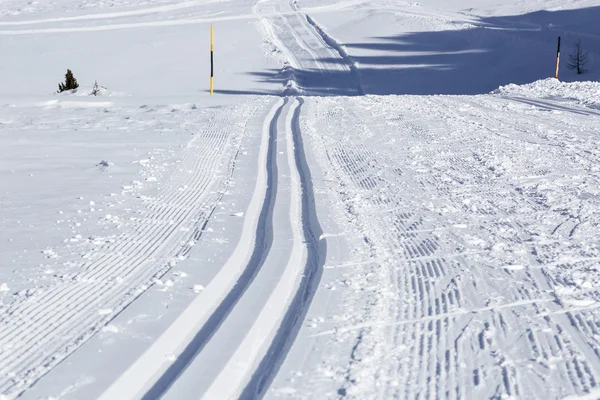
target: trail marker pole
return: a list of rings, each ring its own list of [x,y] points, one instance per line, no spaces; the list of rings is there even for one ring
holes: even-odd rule
[[[210,95],[213,95],[214,89],[214,29],[212,25],[210,27],[210,60],[211,64],[210,81]]]
[[[558,40],[558,45],[557,50],[556,63],[555,78],[558,79],[559,77],[559,72],[560,54],[561,42],[561,38],[559,35]]]

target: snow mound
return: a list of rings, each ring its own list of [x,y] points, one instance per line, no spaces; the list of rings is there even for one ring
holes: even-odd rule
[[[506,96],[516,96],[534,98],[544,98],[556,100],[570,100],[587,107],[600,109],[600,82],[562,82],[554,78],[550,78],[523,85],[510,84],[499,88],[491,93]]]
[[[99,85],[100,86],[81,86],[77,89],[72,90],[68,90],[60,93],[54,93],[55,95],[65,97],[73,96],[77,96],[108,97],[127,97],[129,94],[122,92],[118,92],[112,91],[103,86]]]

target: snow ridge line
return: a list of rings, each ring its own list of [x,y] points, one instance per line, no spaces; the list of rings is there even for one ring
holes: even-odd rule
[[[364,95],[365,93],[362,83],[360,72],[356,66],[356,64],[343,46],[338,41],[328,34],[325,31],[316,21],[307,14],[302,14],[305,16],[306,20],[314,29],[326,44],[336,51],[342,60],[343,60],[353,76],[357,86],[357,95]],[[293,8],[300,13],[294,1]]]
[[[284,64],[279,73],[281,77],[285,80],[283,96],[288,96],[300,94],[300,90],[297,85],[294,72],[299,66],[299,65],[293,54],[289,50],[281,41],[277,34],[275,33],[274,26],[267,18],[258,11],[259,5],[268,0],[259,0],[253,7],[253,14],[258,20],[262,29],[263,33],[266,38],[265,43],[269,45],[274,50],[283,53],[283,57],[278,60]]]
[[[135,16],[154,13],[172,11],[184,9],[219,1],[220,0],[197,0],[193,1],[189,1],[178,4],[174,4],[126,11],[105,13],[78,15],[79,16],[40,19],[34,20],[12,21],[0,21],[0,26],[16,26],[42,24],[46,23],[67,22],[90,20],[105,19],[123,17]]]
[[[319,240],[322,230],[317,219],[312,183],[304,152],[300,129],[299,118],[303,102],[302,98],[296,98],[293,105],[287,110],[286,125],[287,155],[291,173],[292,202],[290,211],[294,241],[291,253],[284,273],[271,294],[268,300],[240,345],[204,395],[202,399],[255,399],[262,398],[280,367],[297,335],[320,281],[326,254],[326,240]]]
[[[90,26],[68,27],[46,28],[40,28],[9,30],[0,30],[0,35],[27,35],[32,34],[55,33],[95,32],[104,31],[132,29],[153,28],[194,25],[199,24],[205,24],[218,22],[248,20],[257,19],[257,15],[253,13],[224,16],[208,16],[199,18],[179,19],[160,21],[136,22],[127,23]],[[292,15],[297,14],[294,12],[274,12],[261,15],[265,17],[272,17],[284,15]],[[328,9],[315,8],[315,12],[326,12]]]
[[[265,41],[280,52],[278,59],[283,65],[279,73],[284,85],[283,96],[307,95],[361,95],[365,93],[361,83],[360,75],[356,66],[340,44],[328,35],[309,17],[300,11],[293,0],[289,2],[280,0],[261,0],[253,7],[253,12],[261,22]],[[305,76],[318,71],[322,72],[317,81],[306,82]],[[336,60],[331,63],[324,63],[323,59]],[[281,11],[281,7],[287,7],[290,11]]]
[[[262,265],[270,245],[264,236],[259,243],[257,232],[270,229],[269,219],[272,223],[272,203],[274,202],[276,169],[274,158],[276,142],[273,127],[287,101],[280,101],[274,104],[265,120],[259,158],[259,171],[254,192],[244,220],[240,241],[229,259],[205,289],[164,333],[148,348],[146,352],[131,365],[125,373],[102,394],[101,400],[145,398],[152,399],[160,397],[185,369],[218,328],[249,285]]]
[[[165,272],[172,260],[187,247],[180,244],[192,242],[197,235],[198,229],[208,217],[222,193],[220,186],[226,182],[226,177],[205,172],[215,170],[224,165],[225,152],[233,137],[229,132],[215,133],[215,127],[224,123],[223,119],[230,118],[225,112],[214,118],[204,132],[195,136],[191,143],[201,142],[201,145],[189,146],[185,153],[180,167],[182,171],[194,170],[201,172],[191,175],[183,173],[188,190],[164,190],[146,209],[148,216],[135,222],[127,232],[119,236],[117,242],[105,244],[94,250],[76,268],[76,272],[69,274],[62,280],[27,299],[14,305],[3,313],[0,329],[0,349],[12,349],[11,353],[7,354],[0,350],[0,392],[10,396],[17,396],[81,345],[150,286],[152,278]],[[160,221],[164,223],[149,225],[148,221]],[[111,311],[107,313],[98,313],[100,309]],[[228,168],[233,168],[233,164],[228,161]],[[210,160],[210,165],[205,165],[206,160]]]
[[[341,60],[344,67],[348,69],[350,73],[353,77],[353,81],[356,86],[355,90],[357,95],[364,95],[364,88],[362,87],[360,74],[354,62],[340,43],[328,34],[325,31],[318,23],[307,14],[303,13],[298,6],[296,0],[291,0],[290,5],[293,11],[302,17],[303,21],[306,21],[307,27],[312,28],[311,31],[315,32],[317,37],[337,55]],[[322,65],[316,57],[315,60],[321,65]]]

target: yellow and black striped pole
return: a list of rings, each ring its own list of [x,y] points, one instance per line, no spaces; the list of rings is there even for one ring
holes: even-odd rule
[[[212,25],[211,24],[210,31],[210,59],[211,63],[210,84],[210,94],[213,95],[214,87],[214,29]]]

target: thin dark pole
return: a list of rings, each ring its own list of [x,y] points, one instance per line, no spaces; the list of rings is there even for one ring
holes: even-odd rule
[[[559,72],[560,58],[561,42],[561,38],[559,35],[558,40],[558,42],[556,58],[556,63],[555,78],[558,79],[559,77]]]

